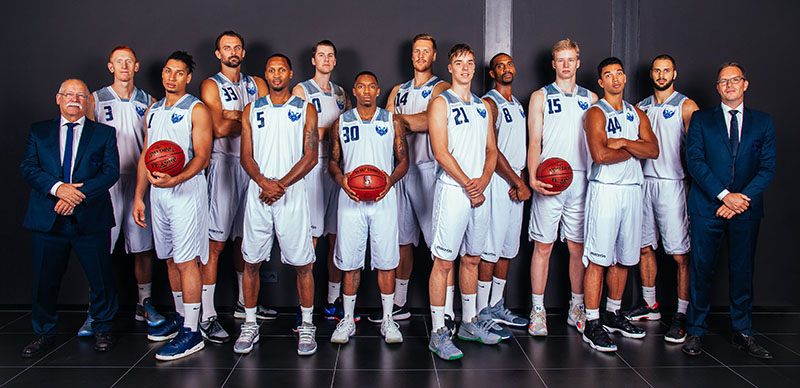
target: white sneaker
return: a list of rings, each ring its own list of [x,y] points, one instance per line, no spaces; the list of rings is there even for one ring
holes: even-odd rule
[[[383,318],[381,325],[381,335],[383,335],[387,344],[403,343],[403,338],[400,329],[398,322],[397,324],[391,317],[388,319]]]
[[[315,338],[316,327],[312,323],[306,322],[302,322],[297,331],[298,333],[298,347],[297,351],[298,355],[304,356],[309,355],[316,353],[317,349],[317,344]]]
[[[569,303],[569,310],[567,320],[568,325],[572,326],[576,328],[578,332],[583,333],[585,327],[586,317],[585,308],[583,304],[575,304],[574,306],[571,300]]]
[[[349,338],[355,334],[355,323],[352,317],[347,317],[341,320],[337,325],[335,330],[332,335],[331,339],[331,343],[341,344],[345,344],[349,342]]]
[[[533,336],[546,336],[548,333],[546,319],[546,312],[543,306],[535,306],[532,310],[530,316],[530,321],[528,329],[529,334]]]

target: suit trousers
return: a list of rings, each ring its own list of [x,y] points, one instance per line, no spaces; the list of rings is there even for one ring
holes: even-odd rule
[[[710,309],[712,284],[718,255],[724,236],[727,236],[729,271],[729,300],[732,325],[734,331],[742,334],[753,335],[752,324],[753,276],[755,249],[761,219],[737,219],[736,215],[731,221],[719,217],[711,218],[691,213],[689,226],[692,245],[690,257],[690,285],[691,301],[687,314],[687,329],[690,335],[703,336],[708,330],[706,319]]]
[[[58,216],[50,232],[33,232],[31,237],[34,277],[32,311],[32,323],[35,334],[49,338],[56,335],[57,316],[56,307],[61,281],[70,257],[70,250],[74,249],[76,255],[84,270],[90,285],[90,314],[93,318],[92,328],[94,332],[110,332],[113,319],[118,307],[117,297],[111,268],[110,247],[110,229],[99,233],[83,234],[79,232],[77,222],[74,216]]]

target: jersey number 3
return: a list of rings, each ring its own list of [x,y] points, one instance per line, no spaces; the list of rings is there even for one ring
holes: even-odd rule
[[[110,106],[105,106],[104,109],[106,118],[105,116],[105,120],[107,121],[113,121],[113,116],[112,107]]]

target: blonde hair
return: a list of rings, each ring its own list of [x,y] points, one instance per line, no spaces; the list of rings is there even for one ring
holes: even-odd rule
[[[555,58],[555,54],[560,51],[565,50],[574,50],[579,58],[580,56],[580,50],[578,44],[574,41],[568,38],[566,38],[557,42],[553,47],[551,51],[551,54],[554,60]]]

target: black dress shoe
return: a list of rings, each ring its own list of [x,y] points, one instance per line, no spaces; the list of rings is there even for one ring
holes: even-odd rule
[[[42,336],[39,336],[27,345],[23,350],[21,356],[24,358],[30,358],[40,354],[48,350],[53,347],[55,341],[51,338],[47,338]]]
[[[98,352],[105,352],[110,351],[113,347],[113,340],[111,334],[107,332],[99,332],[95,334],[95,343],[94,350]]]
[[[755,338],[753,336],[747,335],[741,333],[737,333],[733,335],[733,344],[739,348],[745,351],[749,355],[753,357],[764,359],[771,359],[774,357],[767,350],[755,342]]]
[[[692,356],[696,356],[702,354],[702,349],[700,337],[698,336],[689,335],[686,340],[681,350],[686,354]]]

